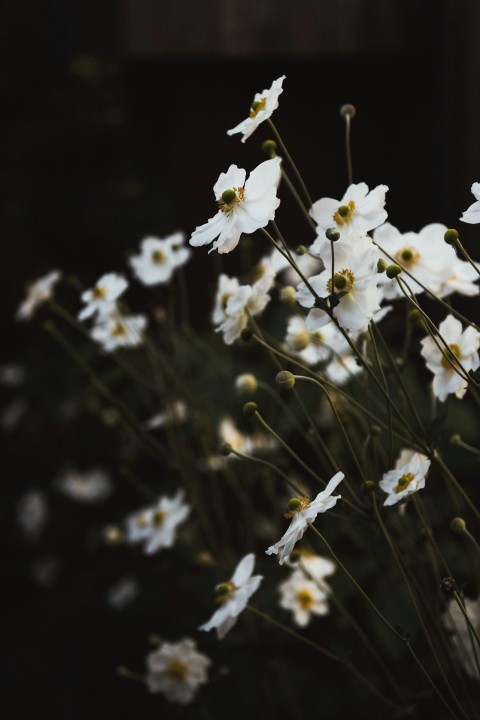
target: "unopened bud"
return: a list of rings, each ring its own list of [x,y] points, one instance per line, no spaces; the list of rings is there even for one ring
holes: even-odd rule
[[[345,104],[343,105],[342,105],[339,112],[342,117],[348,117],[352,118],[355,117],[356,113],[356,109],[354,105],[350,104]]]
[[[374,436],[379,436],[381,433],[382,432],[381,427],[375,424],[371,426],[370,431],[371,435]]]
[[[257,411],[258,407],[256,403],[252,402],[248,402],[244,405],[243,410],[243,412],[244,416],[249,418],[254,416]]]
[[[280,300],[284,302],[296,302],[295,299],[296,289],[292,286],[283,286],[280,291]]]
[[[461,534],[465,532],[466,528],[466,523],[464,519],[460,517],[456,517],[451,520],[450,525],[450,529],[454,532],[458,534]]]
[[[102,533],[105,543],[111,546],[115,546],[121,544],[124,539],[124,535],[122,530],[119,526],[115,525],[109,525],[103,529]]]
[[[440,586],[441,589],[447,597],[452,596],[456,589],[456,584],[454,579],[450,577],[447,577],[442,579]]]
[[[412,322],[418,322],[421,318],[422,317],[420,311],[416,308],[414,308],[410,311],[409,316]]]
[[[462,441],[461,436],[458,434],[453,434],[450,439],[450,443],[455,446],[457,446],[461,445]]]
[[[328,228],[325,232],[325,236],[329,241],[334,242],[338,241],[340,239],[340,235],[339,231],[335,228]],[[341,212],[341,208],[339,208],[339,213],[342,214]],[[343,206],[341,207],[345,207],[347,206]]]
[[[297,498],[292,498],[288,501],[287,506],[290,511],[294,511],[298,509],[301,505],[301,500]]]
[[[375,487],[375,483],[374,482],[370,480],[366,480],[363,484],[363,489],[365,492],[369,492],[373,491]]]
[[[263,152],[264,152],[268,155],[270,155],[276,152],[277,147],[277,143],[272,139],[268,139],[263,142],[262,147]]]
[[[244,373],[236,377],[234,384],[236,391],[240,394],[253,394],[257,391],[258,387],[258,383],[256,378],[253,374],[249,373]]]
[[[455,229],[449,229],[445,232],[444,236],[444,240],[447,244],[452,245],[454,245],[459,239],[459,234],[457,230]]]
[[[250,342],[253,336],[253,332],[251,328],[247,327],[243,328],[240,334],[242,341],[246,343]]]
[[[230,444],[225,442],[220,445],[219,451],[220,455],[225,456],[225,457],[231,454],[233,448]]]
[[[382,273],[386,271],[387,267],[387,263],[384,259],[380,258],[377,263],[377,271],[378,273]]]
[[[293,388],[295,384],[295,378],[293,374],[288,371],[284,370],[279,372],[276,376],[276,382],[281,388],[289,390]]]
[[[308,346],[310,342],[310,333],[305,329],[304,329],[297,332],[294,336],[290,338],[289,343],[290,347],[296,352],[300,352]]]
[[[302,256],[307,253],[307,248],[304,246],[306,245],[299,245],[296,250],[296,254]]]
[[[396,264],[392,264],[386,267],[386,274],[389,279],[392,279],[398,276],[401,272],[402,271],[400,266]]]

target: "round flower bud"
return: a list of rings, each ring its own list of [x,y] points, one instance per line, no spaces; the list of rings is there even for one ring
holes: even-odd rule
[[[456,588],[456,584],[454,579],[450,577],[447,577],[442,579],[440,586],[441,589],[447,597],[452,596]]]
[[[301,256],[307,253],[307,248],[303,245],[297,246],[296,253]]]
[[[381,433],[382,432],[381,427],[375,424],[371,426],[370,431],[371,435],[374,436],[379,436]]]
[[[356,109],[354,105],[350,104],[345,104],[341,106],[340,111],[339,111],[341,116],[345,118],[348,117],[352,118],[355,117],[356,113]]]
[[[301,505],[301,500],[297,498],[292,498],[288,501],[287,506],[290,511],[294,511],[298,509]]]
[[[396,264],[392,264],[386,267],[386,274],[389,279],[392,279],[398,276],[401,272],[402,271],[400,266]]]
[[[296,302],[295,297],[296,289],[292,286],[283,286],[280,291],[280,300],[286,302]]]
[[[450,439],[450,443],[455,446],[459,446],[461,444],[462,440],[460,435],[458,434],[453,434]]]
[[[230,204],[237,198],[235,190],[231,189],[226,189],[222,194],[222,201],[226,204]]]
[[[243,409],[243,413],[245,417],[253,417],[257,411],[258,407],[256,403],[252,402],[248,402],[244,405]]]
[[[420,320],[421,319],[421,315],[420,311],[416,308],[414,308],[410,311],[409,316],[411,320],[411,321],[416,322]]]
[[[219,451],[220,455],[225,456],[225,457],[231,454],[232,450],[232,446],[228,443],[225,442],[220,445]]]
[[[289,343],[290,347],[296,352],[300,352],[306,348],[310,342],[310,333],[305,329],[298,331],[291,339]]]
[[[226,583],[221,583],[216,586],[215,590],[218,595],[226,595],[230,593],[232,589],[231,584],[224,582]]]
[[[277,147],[277,143],[272,139],[268,139],[264,141],[262,145],[262,149],[267,155],[271,155],[271,154],[276,152]]]
[[[253,394],[257,391],[258,383],[256,378],[253,374],[249,373],[244,373],[236,377],[234,384],[236,391],[240,394]]]
[[[386,271],[387,267],[387,264],[385,260],[381,258],[380,258],[377,263],[377,271],[378,273],[382,273]]]
[[[444,236],[444,240],[447,244],[452,245],[454,245],[459,239],[459,234],[457,230],[455,229],[449,229],[445,232]]]
[[[253,336],[253,331],[248,327],[242,329],[240,336],[243,342],[250,342]]]
[[[325,231],[325,235],[328,240],[332,242],[336,242],[340,239],[340,235],[339,231],[335,228],[329,228]],[[339,208],[339,212],[342,216],[341,208]],[[344,207],[348,207],[346,206],[341,206]]]
[[[365,492],[369,492],[373,491],[375,487],[375,483],[374,482],[370,480],[366,480],[363,484],[363,486],[362,487]]]
[[[294,387],[295,383],[295,379],[294,375],[290,372],[285,370],[279,372],[276,376],[276,383],[284,389],[290,390]]]
[[[456,517],[451,520],[450,525],[450,529],[454,532],[458,534],[462,534],[466,529],[466,523],[464,519],[460,517]]]

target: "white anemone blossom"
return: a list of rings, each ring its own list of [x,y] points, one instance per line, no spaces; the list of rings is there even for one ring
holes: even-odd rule
[[[132,544],[143,543],[145,554],[152,554],[161,549],[172,547],[175,541],[177,527],[186,520],[191,511],[191,506],[183,502],[185,493],[180,489],[172,498],[162,496],[155,505],[145,508],[130,515],[126,521],[126,531],[127,541]]]
[[[113,485],[110,477],[104,469],[100,468],[94,468],[83,472],[74,469],[70,469],[64,472],[56,481],[57,488],[67,497],[78,502],[87,504],[101,502],[109,497],[113,491]]]
[[[474,182],[471,187],[471,191],[474,196],[477,200],[465,211],[464,211],[460,219],[462,221],[469,224],[475,224],[480,223],[480,182]]]
[[[280,593],[280,606],[285,609],[292,611],[294,622],[301,627],[307,626],[311,620],[313,615],[325,615],[329,613],[328,596],[325,590],[320,588],[319,585],[307,577],[301,569],[296,569],[287,580],[280,584],[278,588]]]
[[[458,659],[462,664],[467,674],[474,679],[480,680],[480,675],[476,661],[479,657],[478,644],[475,650],[473,645],[476,641],[465,617],[455,599],[449,601],[447,610],[442,616],[443,625],[451,634],[451,641],[456,655]],[[464,609],[467,616],[477,633],[480,633],[480,598],[473,600],[466,598],[464,600]]]
[[[99,318],[105,318],[114,310],[116,301],[128,286],[126,279],[122,276],[115,273],[109,273],[104,275],[99,279],[94,287],[82,293],[81,299],[85,306],[78,315],[78,319],[82,321],[92,316],[96,313]]]
[[[192,702],[201,685],[208,683],[208,671],[211,661],[206,655],[197,651],[196,643],[189,638],[185,638],[177,643],[164,642],[153,652],[148,655],[146,659],[147,666],[146,685],[151,693],[163,693],[169,701],[185,704]]]
[[[289,511],[285,515],[287,518],[291,518],[290,526],[280,540],[266,550],[266,554],[271,555],[273,554],[278,555],[278,559],[280,564],[284,563],[286,556],[290,555],[297,541],[302,538],[309,524],[313,523],[318,514],[325,512],[335,506],[337,501],[341,496],[332,496],[332,493],[344,478],[344,473],[338,472],[329,482],[324,490],[319,493],[312,502],[306,497],[300,498],[294,498],[289,501]]]
[[[217,248],[219,253],[230,253],[237,245],[242,233],[250,234],[265,226],[273,219],[280,202],[276,194],[280,176],[280,167],[281,159],[277,157],[262,163],[253,170],[246,181],[246,170],[231,165],[226,173],[221,173],[213,189],[218,207],[218,213],[206,223],[196,228],[189,241],[192,246],[202,246],[215,240],[211,251]]]
[[[457,371],[455,367],[459,368],[458,362],[460,362],[465,371],[476,370],[480,365],[478,351],[480,344],[480,333],[470,325],[463,331],[461,322],[452,315],[448,315],[438,327],[440,333],[447,344],[447,349],[439,339],[440,349],[430,336],[425,337],[421,342],[422,348],[421,353],[426,361],[427,368],[434,374],[433,383],[433,393],[441,402],[445,401],[449,394],[455,394],[457,398],[462,398],[466,392],[468,383]]]
[[[122,315],[118,311],[114,311],[110,316],[99,319],[91,330],[90,335],[94,340],[100,344],[104,352],[112,352],[122,347],[127,348],[135,347],[142,344],[144,338],[143,334],[147,324],[147,318],[143,315]]]
[[[35,281],[29,284],[27,288],[27,295],[24,301],[18,306],[15,317],[17,320],[22,321],[30,320],[38,307],[53,296],[53,289],[55,285],[61,278],[61,274],[59,270],[54,270],[46,275],[39,278]]]
[[[381,308],[379,302],[381,298],[377,285],[377,264],[380,253],[367,235],[360,235],[352,242],[339,240],[334,245],[334,271],[332,279],[331,259],[332,255],[331,243],[326,239],[318,249],[326,268],[321,273],[308,279],[310,285],[320,298],[328,298],[332,292],[340,294],[339,304],[333,309],[333,315],[343,329],[352,332],[365,332],[375,313]],[[330,318],[324,310],[314,307],[316,299],[306,284],[303,282],[298,285],[295,297],[303,307],[312,308],[308,316],[307,326],[311,333],[330,323]]]
[[[429,459],[424,455],[405,448],[401,453],[395,465],[395,468],[385,473],[380,481],[379,486],[388,495],[383,506],[390,506],[399,502],[408,496],[425,487],[425,479],[431,464]]]
[[[231,579],[216,586],[217,597],[216,599],[220,606],[206,624],[200,626],[200,630],[209,631],[216,628],[218,638],[222,639],[236,622],[238,616],[245,608],[250,598],[257,590],[264,577],[259,575],[252,576],[255,560],[254,554],[248,554],[238,564]]]
[[[149,286],[168,283],[176,269],[187,262],[191,254],[191,250],[183,245],[186,239],[184,233],[178,232],[164,238],[150,237],[144,238],[140,245],[140,254],[129,257],[129,262],[136,277],[143,284]]]
[[[219,277],[212,315],[212,323],[218,326],[227,320],[226,309],[229,298],[237,291],[240,285],[237,278],[228,276],[222,273]]]
[[[228,345],[232,344],[236,339],[240,337],[242,330],[247,326],[250,315],[255,316],[259,314],[263,311],[270,300],[269,292],[273,284],[273,277],[266,275],[252,285],[244,285],[240,286],[229,296],[224,309],[224,320],[220,326],[215,331],[223,333],[224,342]]]
[[[326,197],[315,202],[310,210],[310,214],[317,225],[318,237],[311,248],[313,252],[318,253],[317,247],[324,239],[326,230],[333,227],[339,231],[341,239],[346,239],[357,233],[363,234],[381,225],[387,219],[387,213],[385,209],[385,195],[389,188],[385,185],[380,185],[369,192],[368,186],[364,182],[356,184],[351,184],[341,200],[337,200]]]
[[[265,89],[260,93],[256,93],[250,109],[249,117],[244,120],[235,127],[227,131],[228,136],[238,133],[243,133],[242,142],[245,142],[248,137],[250,137],[260,124],[270,117],[278,106],[278,100],[279,96],[283,91],[282,85],[287,76],[282,76],[274,81],[269,89]]]

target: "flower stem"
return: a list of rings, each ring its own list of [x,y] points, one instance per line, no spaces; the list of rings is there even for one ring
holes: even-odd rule
[[[282,140],[280,135],[273,122],[268,117],[267,121],[278,142],[283,153],[289,162],[299,182],[301,188],[307,201],[309,209],[312,206],[312,201],[302,177],[298,169],[293,160],[288,152],[286,147]]]

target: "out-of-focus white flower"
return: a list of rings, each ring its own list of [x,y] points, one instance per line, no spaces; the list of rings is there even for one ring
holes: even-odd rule
[[[30,573],[33,581],[42,588],[49,588],[54,584],[60,571],[60,564],[58,559],[54,556],[48,555],[49,556],[44,556],[34,561],[30,569]]]
[[[217,326],[219,325],[227,320],[226,309],[229,298],[239,289],[239,282],[237,278],[228,276],[224,274],[220,274],[215,299],[214,308],[212,314],[212,323]]]
[[[261,575],[252,576],[255,560],[254,554],[248,554],[238,564],[231,579],[216,586],[217,602],[221,605],[209,621],[198,629],[208,631],[216,628],[218,638],[222,639],[235,623],[239,614],[244,610],[250,597],[256,592],[263,578]]]
[[[379,486],[388,495],[383,506],[390,506],[399,502],[408,496],[425,487],[425,478],[431,464],[429,459],[425,455],[407,449],[403,449],[395,465],[395,469],[385,473],[380,481]]]
[[[218,249],[219,253],[228,253],[236,247],[242,233],[250,234],[267,225],[274,217],[280,202],[276,194],[280,176],[280,157],[260,163],[246,181],[246,171],[232,164],[226,173],[222,173],[213,189],[219,210],[216,215],[205,224],[196,228],[189,241],[192,246],[201,246],[215,241],[211,250]]]
[[[323,513],[335,506],[337,501],[341,496],[332,496],[332,493],[344,478],[344,473],[338,472],[329,482],[324,490],[318,494],[314,500],[310,501],[307,497],[300,498],[294,498],[289,501],[289,511],[284,515],[288,518],[291,518],[290,526],[280,540],[266,550],[266,555],[276,554],[281,565],[287,556],[291,553],[296,543],[304,534],[309,524],[313,522],[319,513]]]
[[[38,307],[53,296],[53,289],[55,285],[61,278],[61,271],[54,270],[46,275],[39,278],[27,286],[27,295],[25,299],[18,307],[16,313],[16,319],[22,321],[30,320]]]
[[[146,683],[150,693],[163,693],[169,701],[185,704],[192,702],[201,685],[208,683],[208,671],[211,661],[207,656],[197,651],[196,643],[189,638],[185,638],[177,643],[163,642],[158,649],[148,655],[146,659],[147,667]]]
[[[153,416],[145,422],[144,427],[149,430],[157,429],[168,425],[181,424],[188,418],[188,409],[186,403],[180,399],[171,403],[164,411]]]
[[[297,569],[292,573],[288,579],[279,585],[279,589],[281,597],[280,602],[280,606],[285,609],[293,611],[293,618],[295,623],[303,628],[308,625],[311,619],[312,614],[319,615],[324,615],[328,614],[329,610],[327,599],[327,594],[317,584],[307,577],[301,569]]]
[[[375,314],[380,308],[379,302],[380,296],[377,286],[377,265],[379,252],[367,235],[359,235],[353,242],[337,241],[334,245],[334,275],[332,284],[331,253],[331,243],[326,239],[319,247],[319,253],[326,268],[318,275],[309,278],[309,283],[320,298],[326,298],[333,292],[338,293],[340,298],[338,305],[333,309],[333,314],[343,329],[353,332],[364,332]],[[318,330],[330,322],[330,318],[324,310],[314,307],[316,299],[303,281],[297,288],[296,298],[303,307],[312,308],[307,318],[307,326],[311,332]]]
[[[137,279],[145,285],[150,286],[169,282],[175,269],[185,264],[191,255],[191,250],[183,245],[186,239],[184,233],[178,232],[165,238],[149,237],[142,240],[140,247],[140,254],[129,257],[129,262]]]
[[[475,224],[480,223],[480,182],[476,182],[472,184],[471,189],[472,194],[476,197],[476,202],[471,205],[466,211],[464,211],[460,219],[462,221],[471,224]]]
[[[350,185],[340,201],[330,198],[323,198],[315,202],[310,210],[310,214],[318,227],[318,237],[311,250],[319,255],[317,247],[325,239],[325,230],[334,227],[339,231],[341,240],[351,237],[356,234],[363,234],[377,227],[386,221],[387,215],[385,208],[385,195],[388,190],[387,185],[380,185],[370,192],[368,186],[364,183]]]
[[[15,429],[27,412],[28,406],[26,400],[21,397],[17,397],[3,409],[0,418],[0,425],[5,432],[10,432]]]
[[[228,136],[238,133],[243,133],[242,142],[246,141],[263,121],[269,118],[278,106],[278,100],[279,96],[283,91],[282,85],[287,76],[282,76],[274,81],[269,89],[265,89],[260,93],[256,93],[250,109],[249,117],[244,120],[235,127],[227,131]]]
[[[48,519],[48,507],[46,495],[39,490],[30,490],[23,495],[18,502],[17,507],[17,516],[16,514],[17,523],[26,539],[30,541],[36,541],[44,529]]]
[[[109,273],[104,275],[99,279],[94,287],[82,293],[81,300],[87,305],[79,312],[78,319],[82,321],[96,314],[98,318],[102,319],[108,316],[114,311],[116,301],[128,286],[126,279],[122,276],[115,273]]]
[[[139,591],[138,583],[132,576],[126,576],[121,578],[113,585],[109,588],[105,596],[105,600],[110,607],[116,610],[121,610],[130,605],[137,596]]]
[[[14,364],[5,364],[0,366],[0,385],[7,387],[17,387],[24,382],[26,373],[25,368],[20,365]]]
[[[69,498],[78,502],[87,504],[101,502],[108,498],[111,494],[113,490],[112,482],[108,474],[102,468],[94,468],[84,472],[72,469],[65,472],[56,480],[56,485],[61,492]]]
[[[261,454],[271,452],[277,448],[278,442],[271,435],[259,432],[252,435],[246,435],[239,430],[232,418],[228,417],[223,417],[219,424],[218,431],[219,444],[225,444],[230,445],[232,449],[247,454]],[[199,461],[198,465],[198,469],[202,471],[208,470],[215,471],[223,470],[230,460],[239,460],[238,456],[233,453],[227,456],[219,455],[213,455]]]
[[[259,314],[263,311],[270,300],[269,292],[273,283],[273,277],[266,275],[252,285],[242,285],[228,298],[225,309],[225,319],[222,323],[215,331],[223,333],[224,342],[228,345],[232,344],[241,335],[241,331],[248,325],[249,315],[255,316]]]
[[[301,569],[305,574],[309,578],[320,584],[324,584],[328,591],[328,587],[324,580],[324,578],[333,574],[336,572],[336,565],[333,561],[303,548],[296,551],[291,555],[285,558],[285,564],[295,569]]]
[[[118,312],[114,312],[111,316],[98,320],[90,332],[91,337],[102,346],[103,351],[107,352],[111,352],[123,347],[135,347],[143,343],[144,337],[143,333],[147,325],[147,318],[143,315],[123,315]]]
[[[456,600],[453,599],[449,601],[447,611],[442,615],[442,619],[444,626],[451,634],[451,641],[454,647],[455,653],[467,674],[474,679],[480,680],[480,675],[475,658],[475,652],[478,659],[479,657],[478,645]],[[464,598],[464,609],[471,623],[479,635],[480,631],[480,599],[472,600]],[[472,643],[476,645],[474,650]]]
[[[144,543],[144,550],[146,554],[152,554],[161,549],[172,547],[175,541],[177,527],[186,520],[191,511],[191,506],[183,502],[185,493],[180,489],[173,498],[163,497],[153,506],[145,508],[130,515],[126,521],[126,531],[127,541],[132,544],[139,543]]]
[[[425,359],[428,369],[434,374],[433,385],[433,392],[440,401],[444,402],[449,394],[455,394],[457,398],[462,398],[465,394],[468,384],[456,371],[453,366],[459,361],[467,372],[478,369],[480,363],[478,352],[480,341],[480,333],[470,325],[464,332],[461,322],[452,315],[448,315],[438,327],[439,331],[447,344],[448,350],[438,341],[443,353],[429,335],[421,341],[422,348],[421,353]],[[447,353],[450,361],[446,358]]]

